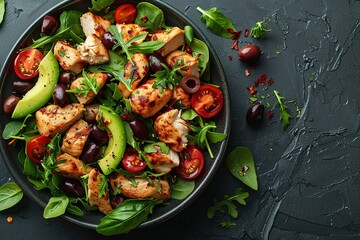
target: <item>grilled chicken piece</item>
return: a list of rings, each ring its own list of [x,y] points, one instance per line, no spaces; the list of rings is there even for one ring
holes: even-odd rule
[[[92,34],[96,34],[100,39],[104,33],[109,31],[107,29],[111,26],[111,22],[108,20],[94,14],[90,12],[87,12],[80,17],[80,23],[82,27],[84,33],[86,37],[87,37]]]
[[[71,155],[75,157],[80,157],[86,142],[91,131],[91,126],[85,121],[81,119],[80,119],[67,131],[66,135],[63,140],[61,149],[62,151]]]
[[[126,43],[132,38],[143,33],[146,33],[146,27],[143,27],[137,24],[116,24],[117,30],[122,33],[122,37],[125,43]],[[144,36],[144,37],[132,43],[132,45],[142,43],[146,38],[146,36]]]
[[[78,179],[82,176],[89,173],[93,168],[89,166],[85,168],[84,169],[85,163],[80,160],[66,153],[63,153],[63,154],[57,157],[56,162],[60,162],[57,165],[59,172],[64,176],[69,178]]]
[[[110,176],[110,182],[111,188],[115,191],[116,189],[120,190],[122,195],[129,198],[152,198],[166,200],[170,198],[170,194],[171,190],[169,184],[166,180],[161,180],[158,182],[153,180],[153,187],[146,178],[135,177],[134,180],[137,184],[136,186],[129,180],[121,174],[114,174]]]
[[[56,105],[49,105],[45,107],[38,110],[35,115],[36,121],[37,126],[40,134],[46,136],[54,137],[57,133],[61,134],[65,132],[77,121],[81,118],[85,109],[83,105],[74,103],[66,105],[62,108]]]
[[[177,49],[181,46],[185,44],[184,34],[184,30],[181,29],[177,27],[176,27],[171,28],[171,29],[156,33],[152,35],[151,40],[156,41],[160,41],[165,43],[165,45],[157,51],[157,52],[163,56],[167,55],[171,52]]]
[[[169,150],[168,154],[162,153],[161,150],[157,152],[153,153],[147,153],[146,156],[152,165],[155,171],[159,173],[164,172],[169,173],[172,169],[173,168],[179,166],[179,157],[178,153],[170,149]]]
[[[124,78],[129,81],[131,81],[131,79],[134,79],[131,85],[131,88],[134,89],[137,87],[147,74],[149,70],[149,63],[148,59],[146,55],[142,53],[136,53],[131,57],[134,63],[134,66],[129,60],[126,64],[125,67],[125,71]],[[128,98],[131,93],[124,84],[120,82],[118,86],[119,91],[120,91],[125,98]]]
[[[191,99],[190,94],[185,91],[181,86],[178,86],[174,89],[172,98],[169,105],[171,106],[177,103],[178,103],[181,108],[190,109],[191,105]]]
[[[167,102],[171,99],[172,95],[172,90],[168,88],[163,89],[161,94],[158,88],[153,88],[154,80],[150,79],[143,84],[139,86],[131,93],[129,97],[131,106],[134,113],[140,115],[145,118],[150,117],[154,115],[161,109],[165,106]]]
[[[78,101],[82,104],[87,104],[91,102],[95,97],[96,95],[93,91],[89,91],[85,97],[83,94],[74,94]],[[88,74],[89,78],[93,78],[94,77],[96,81],[100,88],[101,89],[105,84],[107,80],[107,74],[103,73],[97,73],[93,74]],[[81,89],[86,88],[85,84],[83,84],[84,79],[83,77],[79,77],[71,83],[70,89],[72,90],[77,89]]]
[[[80,52],[76,49],[71,46],[68,42],[64,41],[61,40],[56,43],[54,47],[54,54],[59,64],[64,70],[68,70],[76,74],[80,73],[84,67],[84,63],[82,59],[81,60]]]
[[[186,136],[189,132],[189,125],[186,121],[181,118],[181,112],[177,109],[173,109],[158,116],[154,123],[154,128],[160,140],[165,143],[173,150],[176,152],[180,152],[186,148],[188,140]]]
[[[89,172],[88,185],[88,191],[89,201],[90,205],[95,205],[98,207],[99,211],[105,214],[106,214],[113,210],[109,201],[109,193],[107,189],[105,187],[104,192],[103,196],[99,196],[100,189],[101,187],[102,181],[106,181],[105,178],[100,177],[103,176],[97,169],[92,169],[90,173]]]
[[[91,65],[95,65],[107,63],[110,59],[110,57],[108,51],[104,45],[99,38],[95,34],[91,34],[86,38],[85,42],[78,45],[77,49],[80,53],[80,56],[83,61],[90,64]]]
[[[181,69],[185,74],[186,75],[194,75],[198,77],[199,77],[199,73],[198,62],[197,58],[185,52],[180,51],[176,50],[167,55],[165,61],[168,66],[172,68],[175,64],[178,64],[178,66],[185,66]]]

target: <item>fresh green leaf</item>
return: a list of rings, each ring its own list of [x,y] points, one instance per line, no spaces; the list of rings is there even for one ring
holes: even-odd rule
[[[271,29],[267,29],[264,27],[268,24],[266,22],[260,21],[255,24],[255,26],[251,29],[250,36],[251,36],[256,39],[261,38],[265,38],[263,37],[267,34],[266,33],[271,31]]]
[[[224,228],[228,228],[234,226],[236,226],[236,223],[231,221],[223,221],[219,223],[219,226]]]
[[[223,199],[219,201],[218,202],[215,198],[213,206],[209,207],[207,211],[207,215],[210,220],[214,217],[216,211],[221,211],[219,212],[225,213],[224,209],[222,208],[227,207],[227,212],[231,217],[236,218],[238,217],[238,213],[237,208],[233,201],[235,201],[242,205],[246,205],[245,199],[250,195],[246,192],[244,192],[241,188],[237,188],[232,195],[224,195]]]
[[[165,20],[163,11],[161,9],[154,5],[150,3],[146,2],[140,2],[137,6],[137,16],[134,22],[134,23],[148,28],[150,32],[150,33],[154,33],[157,30],[162,29],[165,24]]]
[[[0,24],[2,23],[5,13],[5,4],[4,0],[0,0]]]
[[[181,200],[185,199],[194,189],[195,187],[195,181],[190,181],[184,180],[180,178],[177,178],[177,180],[175,184],[171,185],[171,197],[172,199]]]
[[[32,117],[31,113],[30,115],[29,113],[24,119],[23,121],[12,121],[6,124],[2,134],[2,137],[6,140],[19,136],[20,132],[30,123],[27,123],[28,119]]]
[[[105,10],[111,6],[113,4],[114,0],[91,0],[92,6],[93,7],[89,8],[89,11],[94,12],[99,12]]]
[[[0,187],[0,211],[10,208],[15,205],[22,199],[23,195],[23,193],[19,186],[15,183],[13,182],[9,182]]]
[[[185,37],[185,41],[188,46],[191,46],[191,44],[194,38],[194,32],[192,27],[190,26],[185,26],[184,29]]]
[[[232,37],[232,33],[230,32],[236,32],[236,30],[229,18],[226,16],[215,7],[212,8],[208,10],[205,10],[197,6],[197,10],[202,13],[201,20],[205,22],[206,23],[206,27],[213,31],[216,34],[222,37],[226,38],[230,38]]]
[[[212,131],[208,131],[207,134],[207,136],[209,143],[215,143],[223,141],[225,138],[226,140],[227,135],[225,134]]]
[[[184,75],[182,68],[186,67],[188,65],[184,64],[184,62],[182,58],[180,61],[176,62],[175,63],[172,69],[170,69],[164,64],[161,65],[164,67],[164,70],[159,71],[154,74],[154,84],[151,86],[154,88],[158,88],[161,94],[163,90],[163,89],[167,88],[174,89],[180,82]]]
[[[200,70],[200,76],[203,76],[203,79],[208,80],[207,78],[211,77],[207,75],[203,75],[210,72],[209,65],[209,50],[207,45],[202,41],[196,38],[194,38],[190,46],[192,50],[192,54],[193,56],[198,58],[198,66]]]
[[[226,161],[226,165],[231,174],[241,181],[246,185],[255,190],[258,190],[258,184],[256,170],[253,157],[251,152],[248,148],[244,147],[235,147],[230,153],[227,157]]]
[[[289,112],[289,108],[285,105],[283,101],[285,98],[286,97],[282,97],[277,90],[274,90],[274,94],[275,94],[277,100],[277,104],[275,105],[278,105],[280,110],[280,119],[282,122],[282,129],[285,130],[290,124],[289,120],[293,117],[291,115]]]
[[[147,153],[155,153],[159,151],[159,149],[162,153],[167,154],[169,152],[169,148],[165,143],[161,142],[154,142],[156,143],[149,144],[144,146],[144,151]]]
[[[84,212],[77,206],[71,203],[73,202],[70,201],[66,208],[66,211],[76,216],[83,216],[84,214]]]
[[[90,65],[88,69],[90,72],[95,73],[103,72],[104,68],[109,68],[113,70],[114,71],[118,71],[123,68],[126,62],[126,58],[124,56],[117,53],[113,51],[109,50],[108,52],[109,52],[110,61],[104,64],[98,65]]]
[[[57,197],[51,197],[44,210],[43,216],[45,219],[54,218],[63,215],[65,212],[69,203],[69,198],[65,196],[59,196]]]
[[[184,111],[181,116],[182,119],[190,121],[190,120],[194,120],[196,117],[200,117],[199,116],[196,112],[195,110],[191,109]]]
[[[103,197],[106,193],[106,191],[108,188],[108,183],[106,177],[102,174],[99,175],[99,176],[101,180],[98,184],[99,186],[98,196],[99,198]]]
[[[72,93],[80,95],[87,96],[89,92],[92,92],[97,95],[101,88],[97,82],[96,78],[94,73],[91,78],[90,75],[86,73],[84,69],[83,68],[82,74],[83,80],[80,87],[78,88],[73,89],[69,90],[66,90],[66,92]]]
[[[153,52],[159,49],[165,45],[165,43],[160,41],[147,41],[138,44],[132,45],[129,47],[129,51],[132,53],[136,53],[138,52],[146,54],[154,53]]]
[[[148,219],[149,214],[152,213],[153,208],[157,204],[162,203],[162,200],[146,199],[127,199],[115,209],[109,213],[101,219],[99,224],[96,229],[97,232],[106,236],[109,236],[118,234],[127,233]]]

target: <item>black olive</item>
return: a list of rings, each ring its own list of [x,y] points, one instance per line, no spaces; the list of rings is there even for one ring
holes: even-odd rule
[[[94,143],[92,141],[85,146],[83,150],[80,158],[84,163],[89,164],[87,163],[92,163],[96,158],[99,155],[101,148]]]
[[[69,103],[70,100],[68,95],[66,91],[67,88],[66,85],[59,83],[60,84],[56,84],[56,85],[53,92],[53,99],[56,105],[60,106],[61,107]]]
[[[149,59],[150,72],[154,74],[155,73],[159,71],[164,70],[164,66],[163,68],[162,64],[165,64],[165,61],[162,56],[156,53],[152,53],[154,54],[149,55],[148,59]]]
[[[30,79],[25,81],[23,80],[14,80],[13,85],[13,90],[18,93],[21,94],[26,94],[29,90],[33,88],[35,84],[33,80]]]
[[[247,122],[250,124],[256,124],[260,122],[261,122],[264,110],[264,105],[258,102],[249,107],[247,111],[246,118]]]
[[[46,15],[43,19],[41,30],[41,32],[47,35],[53,35],[58,28],[58,23],[56,19],[52,16]]]
[[[136,119],[132,121],[129,124],[133,132],[135,140],[141,140],[146,139],[148,135],[148,131],[145,125],[141,120]]]
[[[106,48],[111,50],[113,47],[114,46],[118,43],[116,39],[114,39],[112,34],[108,32],[107,32],[103,34],[101,38],[102,43],[103,43]]]
[[[8,114],[12,114],[12,113],[14,110],[16,106],[20,100],[20,98],[14,95],[10,95],[4,102],[3,108],[4,112]]]
[[[100,129],[95,125],[93,125],[92,128],[92,130],[90,134],[90,138],[98,145],[100,146],[105,145],[108,141],[109,139],[107,131],[102,130]]]
[[[185,91],[188,93],[192,93],[191,94],[196,92],[199,90],[201,83],[200,79],[197,76],[193,75],[188,75],[184,77],[183,77],[180,83],[180,85],[183,89]]]
[[[74,197],[81,197],[85,196],[85,190],[81,183],[77,180],[76,179],[64,178],[61,184],[60,183],[60,188],[68,195]]]
[[[64,85],[69,85],[74,79],[75,81],[75,75],[74,75],[69,71],[64,71],[60,73],[59,78],[59,83],[66,84]]]

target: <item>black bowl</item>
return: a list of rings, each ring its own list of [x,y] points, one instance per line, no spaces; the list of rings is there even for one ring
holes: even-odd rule
[[[217,131],[228,134],[230,129],[230,104],[229,93],[225,75],[220,62],[211,44],[197,26],[196,26],[181,13],[166,3],[150,0],[149,2],[157,6],[162,9],[165,15],[165,21],[168,26],[177,26],[181,28],[187,25],[194,27],[195,36],[205,42],[209,46],[210,57],[211,83],[219,85],[223,91],[225,103],[222,112],[214,119],[218,126]],[[154,209],[154,213],[150,216],[148,220],[139,226],[143,227],[157,224],[168,219],[181,211],[200,195],[211,180],[220,164],[226,149],[227,139],[220,143],[212,145],[212,150],[216,158],[212,159],[205,153],[205,165],[202,173],[196,181],[196,185],[195,189],[186,199],[181,201],[175,200],[170,200],[168,205],[160,206]],[[48,15],[59,16],[62,11],[70,9],[74,9],[86,12],[89,5],[90,1],[86,0],[69,0],[62,2],[44,14],[28,28],[11,50],[1,70],[0,79],[0,88],[1,106],[12,91],[12,82],[16,77],[12,67],[14,59],[21,43],[28,39],[38,39],[43,15]],[[1,138],[0,153],[14,179],[23,190],[25,194],[44,208],[50,197],[50,193],[46,191],[37,191],[24,175],[22,167],[17,160],[17,155],[20,150],[20,146],[9,147],[8,142]],[[95,229],[103,215],[97,212],[87,212],[84,216],[80,217],[68,214],[62,216],[69,221],[84,227]],[[11,120],[10,117],[2,112],[0,119],[1,133],[6,125]],[[124,3],[124,1],[116,1],[115,4],[119,5]],[[135,5],[141,1],[130,1]]]

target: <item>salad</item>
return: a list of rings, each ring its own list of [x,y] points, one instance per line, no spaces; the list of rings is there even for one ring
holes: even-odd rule
[[[194,187],[196,179],[201,176],[204,166],[204,154],[214,157],[211,148],[212,144],[223,141],[227,136],[216,131],[215,119],[223,107],[224,101],[222,90],[209,82],[209,53],[206,44],[195,37],[191,26],[179,27],[166,25],[162,10],[147,1],[136,4],[115,4],[111,0],[101,4],[95,1],[87,13],[76,10],[63,11],[58,19],[54,16],[44,16],[41,28],[41,35],[27,46],[20,49],[14,61],[14,70],[18,78],[13,83],[13,93],[4,101],[4,111],[12,120],[4,127],[3,138],[9,140],[9,145],[22,145],[22,150],[19,154],[19,161],[24,169],[24,173],[37,190],[50,191],[52,196],[44,210],[44,218],[58,217],[66,212],[82,217],[85,211],[99,211],[104,214],[97,228],[98,232],[107,235],[117,234],[129,231],[145,221],[156,205],[163,204],[172,199],[183,200],[190,194]]]

